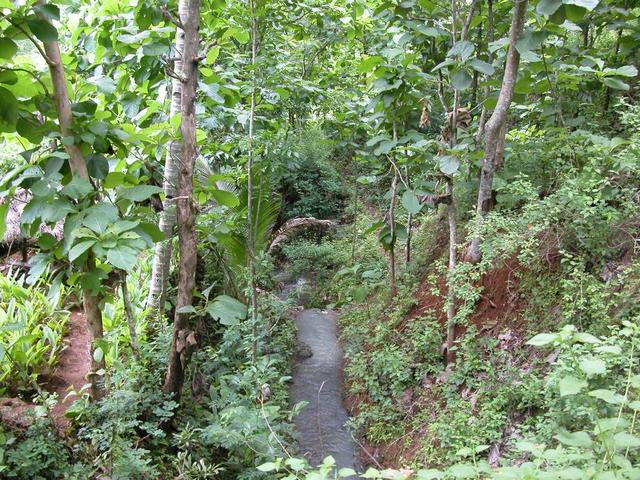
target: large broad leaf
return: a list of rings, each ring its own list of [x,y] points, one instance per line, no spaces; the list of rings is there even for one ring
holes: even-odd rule
[[[0,58],[10,59],[16,54],[18,47],[14,41],[9,38],[5,37],[0,37]]]
[[[103,202],[92,206],[86,210],[83,224],[95,232],[101,234],[105,232],[109,225],[117,221],[119,217],[117,208],[111,204]]]
[[[384,61],[384,58],[380,56],[372,56],[363,60],[357,68],[358,72],[363,73],[367,73],[371,71]]]
[[[27,19],[27,24],[32,33],[40,40],[45,43],[57,41],[58,37],[58,33],[55,27],[49,22],[45,20],[38,18],[35,17]]]
[[[632,65],[626,65],[615,69],[614,73],[617,75],[628,77],[635,77],[638,75],[638,71],[636,67]]]
[[[109,164],[107,159],[103,155],[99,154],[92,154],[87,160],[87,169],[90,176],[97,179],[103,179],[107,176],[109,169]]]
[[[491,75],[495,72],[495,68],[490,64],[477,58],[470,61],[469,65],[475,70],[486,75]]]
[[[540,0],[536,8],[536,10],[539,14],[549,16],[555,13],[558,9],[564,2],[561,0]]]
[[[571,433],[567,431],[560,431],[557,435],[553,436],[558,440],[565,445],[576,447],[584,447],[586,448],[592,446],[592,440],[587,432],[581,431]]]
[[[416,214],[420,211],[422,206],[418,200],[418,199],[414,191],[406,190],[403,194],[401,198],[401,202],[407,211],[412,214]]]
[[[91,183],[87,180],[83,178],[78,176],[74,176],[70,182],[61,190],[61,193],[70,197],[74,199],[81,199],[90,193],[93,189]]]
[[[516,44],[516,48],[520,54],[524,54],[527,52],[534,50],[540,46],[545,39],[547,35],[547,33],[543,31],[528,31],[520,38]]]
[[[466,69],[458,69],[453,75],[452,80],[452,84],[455,90],[464,90],[470,87],[473,81],[472,77]]]
[[[603,81],[603,82],[606,86],[616,90],[628,91],[630,88],[629,84],[626,83],[614,77],[605,77]]]
[[[83,254],[97,242],[94,240],[88,240],[79,243],[73,246],[70,250],[68,255],[69,261],[73,262]]]
[[[627,432],[619,432],[613,436],[614,445],[616,449],[622,450],[626,450],[627,448],[632,449],[640,448],[640,438]]]
[[[151,185],[137,185],[132,187],[120,190],[118,194],[119,198],[137,202],[143,201],[151,197],[152,195],[161,193],[164,190],[160,187]]]
[[[588,384],[585,380],[579,379],[573,376],[567,376],[562,378],[559,382],[559,390],[561,396],[575,395],[588,386]]]
[[[593,390],[589,392],[589,396],[597,398],[606,402],[607,403],[617,405],[621,404],[625,402],[625,397],[613,391],[604,389],[596,389],[598,390]]]
[[[6,218],[8,211],[10,203],[9,198],[4,198],[5,203],[1,204],[0,205],[0,239],[2,239],[6,230],[7,226],[6,222]]]
[[[220,295],[207,305],[206,310],[214,319],[219,321],[222,325],[236,325],[247,316],[247,306],[232,297],[225,295]]]
[[[438,157],[440,171],[447,175],[452,175],[457,172],[460,165],[458,158],[452,155],[446,155],[444,156]]]
[[[600,0],[564,0],[563,3],[577,6],[585,8],[590,11],[594,9],[600,2]]]
[[[18,102],[14,95],[10,91],[3,87],[0,87],[0,131],[14,131],[18,116]]]
[[[137,262],[137,251],[125,245],[119,245],[107,251],[107,261],[112,265],[123,270],[129,270],[133,268]]]
[[[211,194],[216,201],[220,204],[231,208],[235,207],[239,204],[239,200],[237,196],[232,192],[224,190],[219,189],[215,189],[210,191]]]
[[[550,344],[558,340],[558,335],[556,334],[542,333],[535,336],[525,343],[529,345],[538,346],[542,346]]]
[[[607,372],[606,363],[600,359],[594,358],[584,358],[580,363],[580,368],[589,376],[604,374]]]
[[[384,140],[379,143],[378,147],[374,150],[374,155],[378,156],[386,154],[397,145],[397,141],[393,140]]]
[[[453,46],[447,53],[447,57],[457,57],[463,62],[467,60],[473,53],[475,49],[474,44],[468,41],[460,41]]]

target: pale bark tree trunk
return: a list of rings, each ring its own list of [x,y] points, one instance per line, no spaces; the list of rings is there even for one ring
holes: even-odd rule
[[[497,103],[495,108],[485,127],[485,145],[483,163],[478,194],[476,218],[476,231],[470,246],[468,257],[470,261],[479,261],[481,257],[480,248],[480,230],[486,215],[490,209],[493,180],[496,163],[496,157],[503,144],[506,133],[505,125],[508,111],[512,98],[517,77],[519,60],[519,54],[516,48],[516,44],[520,37],[522,32],[527,9],[528,0],[516,0],[510,31],[509,45],[502,84]]]
[[[195,227],[196,209],[193,197],[193,172],[197,154],[196,145],[196,113],[195,109],[198,75],[198,56],[200,13],[200,0],[187,0],[185,11],[180,13],[180,20],[184,28],[184,45],[182,55],[182,72],[181,123],[182,155],[180,165],[180,176],[177,200],[177,217],[179,246],[179,266],[177,298],[173,329],[173,336],[163,391],[171,394],[176,399],[180,398],[184,380],[184,374],[191,350],[195,343],[194,332],[189,329],[189,314],[184,312],[184,308],[192,304],[197,262],[197,247]]]
[[[398,172],[394,164],[392,162],[392,167],[394,175],[392,181],[390,195],[391,193],[389,213],[389,225],[391,237],[391,245],[389,253],[390,273],[390,292],[392,297],[395,297],[397,292],[396,285],[396,268],[395,253],[396,235],[395,212],[397,192]],[[393,128],[393,140],[397,142],[397,129],[396,120],[393,120],[392,130]]]
[[[65,73],[58,42],[44,42],[44,51],[51,76],[55,103],[61,133],[64,137],[73,136],[73,119]],[[91,386],[91,394],[94,399],[100,399],[104,393],[103,382],[99,381],[97,371],[104,371],[104,356],[100,361],[96,361],[94,354],[98,340],[103,337],[103,327],[101,311],[99,305],[102,299],[100,294],[92,296],[89,290],[83,290],[83,303],[87,326],[91,336],[91,347],[90,351],[92,367],[89,374]],[[69,145],[65,142],[65,149],[69,156],[69,165],[73,174],[89,181],[89,175],[84,157],[78,145],[74,143]],[[82,269],[86,272],[95,269],[95,261],[91,255]],[[51,22],[45,15],[38,14],[43,21]],[[39,2],[42,6],[47,2]]]
[[[256,67],[258,48],[258,20],[256,14],[254,0],[250,0],[251,22],[251,91],[249,121],[249,130],[248,134],[249,144],[247,166],[247,212],[248,232],[247,245],[249,265],[251,306],[252,356],[252,362],[256,364],[257,358],[257,347],[258,295],[256,277],[256,265],[255,236],[253,202],[254,198],[253,177],[254,143],[254,130],[256,103],[256,94],[257,84]]]
[[[160,214],[159,227],[166,239],[157,243],[155,247],[147,304],[156,315],[160,316],[164,309],[172,256],[172,241],[177,218],[175,200],[179,178],[179,166],[182,148],[179,140],[173,139],[170,143],[166,154],[163,181],[163,189],[165,197],[163,204],[163,209]],[[181,113],[182,91],[182,81],[172,76],[171,87],[171,95],[169,120],[175,117]],[[177,73],[182,72],[182,54],[184,49],[185,31],[177,25],[176,32],[173,70]],[[178,4],[178,18],[186,16],[189,2],[185,0],[180,0]]]
[[[398,175],[397,171],[393,168],[394,175],[392,181],[390,193],[391,195],[389,213],[389,225],[391,237],[391,245],[389,253],[390,283],[390,292],[392,297],[396,296],[397,290],[395,280],[396,280],[395,243],[396,243],[395,238],[396,234],[395,215],[396,197],[397,189]]]

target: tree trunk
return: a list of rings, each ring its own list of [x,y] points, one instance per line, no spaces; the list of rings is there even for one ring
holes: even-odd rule
[[[519,54],[516,48],[516,44],[522,32],[527,9],[528,0],[516,0],[510,31],[510,41],[502,85],[496,106],[485,127],[485,148],[477,202],[476,223],[476,231],[469,250],[468,259],[475,262],[480,260],[480,229],[486,215],[489,211],[492,193],[493,178],[495,170],[496,155],[506,134],[506,128],[503,128],[506,122],[507,113],[511,102],[518,72]]]
[[[184,372],[192,348],[196,343],[193,331],[189,330],[189,314],[184,312],[184,308],[192,304],[197,261],[197,246],[195,230],[196,209],[193,199],[193,172],[197,154],[196,145],[196,113],[195,108],[198,74],[198,49],[199,39],[198,32],[200,20],[200,0],[187,0],[185,11],[180,13],[180,19],[184,27],[184,47],[182,53],[182,73],[181,122],[182,156],[180,164],[180,177],[177,201],[177,217],[180,259],[179,263],[178,290],[174,323],[173,336],[163,391],[172,394],[175,399],[180,398],[184,380]]]
[[[258,297],[255,260],[256,253],[255,248],[255,240],[253,196],[253,168],[254,146],[254,130],[256,103],[256,92],[257,86],[256,67],[258,43],[258,26],[255,8],[255,2],[251,0],[250,4],[251,16],[251,63],[252,67],[251,76],[251,83],[252,85],[250,103],[249,126],[249,146],[247,166],[247,197],[247,213],[248,231],[247,246],[249,261],[249,266],[251,298],[251,323],[252,337],[251,344],[252,348],[251,353],[251,358],[254,365],[257,361],[257,347]]]
[[[410,212],[408,215],[407,228],[407,237],[405,249],[405,261],[407,265],[411,262],[411,244],[413,216]]]
[[[172,255],[172,239],[177,217],[175,199],[179,177],[179,166],[182,147],[180,141],[174,139],[170,143],[166,154],[163,181],[163,189],[165,197],[163,204],[163,209],[160,213],[159,228],[164,235],[165,239],[157,243],[155,247],[147,304],[158,317],[163,312],[165,302]],[[182,98],[182,81],[173,77],[171,83],[172,87],[169,117],[171,119],[180,114]],[[177,25],[175,43],[175,54],[174,72],[182,72],[182,53],[184,49],[185,32]],[[179,0],[178,9],[179,18],[183,18],[187,14],[188,0]]]
[[[61,134],[65,137],[73,137],[73,119],[69,94],[67,87],[67,82],[58,42],[44,42],[44,50],[51,77],[56,108]],[[88,331],[91,335],[91,356],[92,368],[90,374],[91,394],[94,399],[100,399],[104,393],[103,383],[97,380],[97,372],[104,369],[104,357],[100,362],[96,362],[94,353],[97,341],[103,337],[103,327],[101,311],[99,305],[102,299],[100,294],[92,296],[88,290],[83,290],[83,301]],[[69,165],[73,174],[89,180],[89,176],[85,160],[79,146],[75,143],[63,142],[65,149],[69,156]],[[90,255],[82,271],[89,272],[95,268],[95,262]],[[48,17],[43,14],[38,14],[41,19],[50,23]],[[47,4],[43,0],[40,5]]]
[[[450,198],[450,202],[447,207],[447,213],[449,228],[449,260],[448,269],[449,277],[447,282],[448,286],[447,297],[447,346],[446,363],[449,364],[453,362],[454,358],[453,346],[455,339],[455,316],[456,312],[455,303],[455,289],[452,284],[453,280],[453,273],[457,265],[457,211],[454,196],[453,181],[453,177],[447,177],[447,194]]]
[[[396,197],[398,177],[398,171],[394,168],[394,174],[391,186],[391,194],[389,214],[389,225],[391,236],[391,243],[389,255],[390,271],[390,292],[393,298],[397,292],[395,281],[396,274],[395,267],[395,238],[396,234],[395,229],[395,213]]]

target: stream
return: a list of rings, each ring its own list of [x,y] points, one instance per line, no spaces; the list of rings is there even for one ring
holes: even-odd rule
[[[312,466],[320,464],[324,458],[330,455],[335,459],[338,468],[357,468],[355,445],[350,432],[345,426],[349,416],[343,404],[343,352],[338,340],[337,317],[336,312],[317,309],[302,309],[296,313],[295,320],[297,328],[297,352],[292,377],[291,395],[293,404],[304,401],[308,403],[294,419],[299,442],[299,453],[305,456]],[[306,281],[301,278],[296,283],[285,286],[283,293],[304,285]]]

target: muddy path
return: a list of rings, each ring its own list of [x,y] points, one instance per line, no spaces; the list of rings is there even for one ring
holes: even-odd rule
[[[343,379],[343,352],[338,339],[337,316],[335,312],[316,309],[303,309],[296,312],[295,321],[297,328],[297,350],[292,377],[291,395],[292,403],[307,402],[306,407],[294,419],[299,442],[299,454],[304,455],[312,465],[317,465],[327,456],[332,455],[339,468],[357,468],[355,445],[350,432],[345,426],[349,418],[344,402]]]

